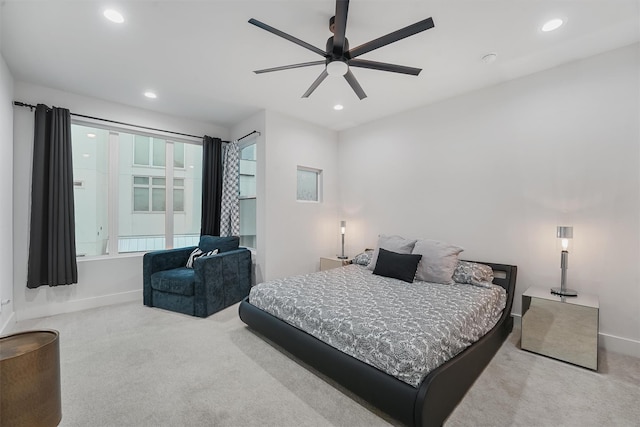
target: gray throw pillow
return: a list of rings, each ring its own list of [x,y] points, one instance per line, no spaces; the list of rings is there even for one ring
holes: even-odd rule
[[[364,266],[368,266],[371,261],[372,255],[374,251],[373,249],[366,249],[364,252],[357,255],[353,258],[352,263]]]
[[[458,264],[458,254],[464,250],[457,246],[434,240],[428,240],[426,239],[417,241],[411,253],[423,255],[416,273],[416,280],[424,281],[434,283],[450,284],[453,283],[452,276]]]
[[[494,277],[492,268],[490,266],[482,264],[465,261],[459,261],[452,278],[457,283],[465,283],[487,288],[491,288]]]
[[[382,248],[386,250],[402,254],[411,254],[417,240],[411,240],[395,235],[389,236],[380,234],[376,248],[373,253],[371,260],[367,267],[370,270],[374,270],[375,268],[379,253],[379,249]]]

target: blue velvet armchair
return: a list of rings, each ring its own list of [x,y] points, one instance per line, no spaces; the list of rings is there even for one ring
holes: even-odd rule
[[[239,237],[202,236],[198,246],[205,253],[216,249],[220,250],[218,254],[196,258],[191,269],[185,267],[189,256],[196,247],[190,247],[149,252],[143,257],[143,301],[146,306],[156,307],[194,316],[205,317],[236,303],[248,295],[251,287],[251,254],[248,249],[239,247]]]

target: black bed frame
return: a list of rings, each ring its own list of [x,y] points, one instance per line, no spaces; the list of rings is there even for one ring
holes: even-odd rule
[[[506,306],[496,326],[472,345],[428,374],[419,387],[415,388],[404,382],[332,347],[303,331],[254,306],[245,298],[239,306],[239,315],[243,322],[256,331],[381,410],[402,423],[413,426],[441,426],[488,364],[512,330],[514,321],[511,315],[517,272],[517,266],[481,262],[494,270],[494,282],[507,290]]]

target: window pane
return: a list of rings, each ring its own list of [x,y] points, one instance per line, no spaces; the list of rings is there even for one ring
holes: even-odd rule
[[[174,167],[177,168],[184,168],[185,162],[185,155],[184,146],[185,144],[179,142],[175,142],[173,143],[174,147]]]
[[[166,194],[164,188],[152,188],[152,211],[157,212],[165,211],[166,203]]]
[[[174,208],[173,206],[174,211],[179,212],[185,211],[184,210],[184,190],[182,189],[174,189],[173,192],[173,198],[174,198],[173,202]]]
[[[95,256],[107,254],[108,230],[108,169],[109,131],[102,129],[73,124],[71,126],[72,144],[73,180],[79,184],[74,186],[75,224],[76,252],[78,256]]]
[[[256,145],[255,143],[245,147],[240,150],[240,159],[243,160],[256,160]]]
[[[239,194],[241,198],[239,202],[240,226],[240,245],[247,247],[256,248],[256,152],[256,144],[254,143],[244,147],[240,150],[239,181]]]
[[[249,199],[242,199],[239,201],[240,221],[240,245],[242,246],[254,248],[256,247],[256,198],[251,198]]]
[[[165,186],[166,184],[166,178],[161,178],[153,177],[152,180],[152,185],[155,186]]]
[[[240,160],[239,171],[240,177],[239,181],[240,187],[240,197],[255,197],[256,193],[256,173],[255,144],[253,144],[243,148],[240,152]]]
[[[166,144],[164,140],[153,138],[153,166],[165,166],[166,162]]]
[[[256,180],[255,176],[239,175],[240,194],[239,192],[240,197],[255,197],[256,191]]]
[[[147,185],[149,184],[149,177],[134,177],[134,184]]]
[[[174,217],[174,247],[194,246],[198,244],[200,234],[201,214],[202,180],[202,145],[184,143],[184,147],[185,161],[184,159],[185,169],[174,168],[174,208],[175,212]]]
[[[143,165],[149,165],[149,158],[150,138],[145,136],[135,135],[134,144],[134,164]]]
[[[137,187],[133,189],[134,199],[134,211],[138,211],[147,212],[149,211],[149,188],[141,188]]]
[[[117,244],[119,253],[137,252],[162,249],[166,248],[165,229],[165,217],[164,208],[159,211],[153,210],[153,201],[150,186],[153,176],[163,178],[165,174],[164,168],[148,165],[133,165],[134,143],[138,134],[119,132],[118,137],[119,153],[117,194],[118,200],[118,229]],[[154,140],[150,138],[150,151],[156,145]],[[135,185],[133,177],[142,178]],[[160,188],[162,192],[165,188]]]
[[[304,201],[318,201],[318,172],[301,169],[298,169],[297,174],[297,200]]]

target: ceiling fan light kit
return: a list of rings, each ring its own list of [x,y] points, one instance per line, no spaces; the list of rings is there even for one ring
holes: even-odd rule
[[[351,67],[372,69],[381,71],[392,72],[417,76],[422,69],[393,64],[366,60],[356,58],[364,54],[434,27],[433,18],[428,18],[378,38],[351,49],[346,36],[346,29],[349,0],[336,0],[336,14],[329,20],[329,29],[334,35],[327,40],[325,51],[255,19],[251,18],[248,22],[273,34],[281,37],[324,57],[324,60],[314,61],[253,71],[257,74],[325,64],[325,68],[302,96],[304,98],[309,97],[328,75],[343,76],[360,100],[367,98],[366,94],[351,71]]]
[[[326,66],[326,70],[329,76],[343,76],[349,71],[349,67],[347,63],[343,61],[339,60],[329,62]]]

